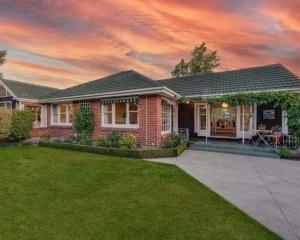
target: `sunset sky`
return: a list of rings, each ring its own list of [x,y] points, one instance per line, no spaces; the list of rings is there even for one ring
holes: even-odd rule
[[[197,43],[206,42],[210,50],[217,50],[222,63],[217,71],[227,70],[276,63],[281,63],[300,76],[300,0],[217,0],[213,1],[191,0],[153,0],[149,1],[131,0],[47,0],[0,0],[0,49],[8,51],[7,61],[0,69],[5,78],[63,88],[105,76],[123,70],[134,69],[154,79],[170,77],[170,72],[176,63],[182,58],[188,58],[191,50]]]

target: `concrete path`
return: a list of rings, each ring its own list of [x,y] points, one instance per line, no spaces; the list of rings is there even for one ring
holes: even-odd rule
[[[267,158],[236,155],[208,152],[193,150],[188,150],[177,158],[152,159],[149,161],[161,162],[175,164],[192,176],[210,188],[248,214],[285,239],[292,240],[300,240],[300,162],[285,160]]]

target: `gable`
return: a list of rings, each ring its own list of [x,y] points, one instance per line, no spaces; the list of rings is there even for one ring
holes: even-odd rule
[[[0,97],[7,97],[12,95],[6,90],[4,86],[0,84]]]

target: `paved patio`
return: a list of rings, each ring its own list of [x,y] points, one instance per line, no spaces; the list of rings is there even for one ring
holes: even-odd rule
[[[192,150],[188,150],[177,158],[155,159],[153,161],[175,164],[182,169],[238,207],[248,214],[285,239],[292,240],[300,240],[300,162],[293,161],[258,157],[254,157]]]

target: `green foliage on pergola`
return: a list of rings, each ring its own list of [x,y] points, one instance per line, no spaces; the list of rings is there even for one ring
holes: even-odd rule
[[[296,137],[300,137],[300,100],[299,95],[293,92],[288,91],[280,92],[270,92],[248,93],[241,93],[221,96],[209,98],[206,99],[209,104],[220,103],[226,103],[233,106],[240,106],[253,104],[255,103],[259,105],[266,104],[271,104],[275,107],[279,106],[282,110],[286,112],[287,119],[287,123],[290,133]],[[184,97],[179,100],[183,103],[192,102],[199,102],[205,100],[201,97]]]

